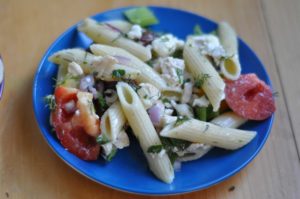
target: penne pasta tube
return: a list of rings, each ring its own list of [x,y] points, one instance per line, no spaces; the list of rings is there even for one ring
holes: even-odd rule
[[[195,119],[190,119],[177,126],[175,122],[167,126],[161,131],[160,135],[166,137],[175,138],[185,140],[192,142],[202,143],[207,144],[218,147],[232,150],[240,148],[249,143],[256,135],[256,131],[249,131],[218,126],[212,123],[200,121]]]
[[[241,73],[241,67],[238,55],[238,39],[236,34],[232,27],[226,22],[221,22],[219,25],[218,29],[218,33],[220,40],[221,43],[225,51],[227,58],[226,58],[222,61],[220,66],[221,70],[221,73],[228,79],[234,80],[238,79]]]
[[[85,73],[90,73],[92,70],[92,64],[95,59],[99,59],[101,57],[98,57],[82,49],[78,48],[72,48],[74,49],[69,49],[61,50],[55,53],[48,58],[48,60],[56,64],[63,65],[67,65],[71,62],[75,62],[80,65]]]
[[[124,33],[125,33],[129,32],[132,26],[132,24],[124,20],[108,20],[110,21],[106,21],[104,22],[116,28]]]
[[[101,133],[107,136],[108,139],[113,142],[115,141],[122,130],[126,121],[126,120],[125,116],[123,112],[119,101],[117,101],[107,109],[101,118],[101,123],[100,125]]]
[[[158,178],[167,183],[171,183],[174,178],[174,172],[173,167],[167,154],[165,153],[159,155],[157,154],[151,154],[146,151],[150,148],[149,147],[162,144],[156,131],[151,121],[138,96],[132,88],[128,84],[123,82],[119,82],[116,87],[121,106],[130,126],[138,140],[143,151],[148,161],[150,169]]]
[[[218,116],[212,120],[211,119],[211,123],[215,124],[222,127],[235,128],[237,128],[243,124],[247,121],[246,119],[239,116],[233,112],[227,112],[220,115]],[[188,161],[195,160],[200,158],[210,151],[213,147],[211,145],[203,144],[198,144],[202,147],[199,147],[194,153],[194,155],[192,155],[185,157],[180,157],[179,160],[182,161]]]
[[[195,79],[200,78],[204,75],[208,76],[208,78],[203,82],[202,87],[206,95],[211,103],[213,107],[213,111],[217,111],[219,109],[221,101],[225,98],[225,92],[224,94],[225,84],[224,82],[216,70],[205,56],[200,53],[197,48],[194,44],[193,37],[190,37],[186,43],[184,47],[183,54],[184,59],[186,62],[187,68],[193,75]]]
[[[105,24],[106,23],[99,23],[92,19],[88,18],[84,20],[83,20],[81,24],[79,24],[78,29],[79,31],[83,32],[94,41],[97,43],[100,43],[119,47],[125,49],[133,54],[143,61],[145,61],[150,60],[152,56],[150,48],[145,47],[142,45],[138,43],[124,37],[123,37],[122,33]]]
[[[138,82],[143,83],[149,83],[161,90],[162,89],[166,87],[167,87],[165,80],[161,78],[161,76],[148,65],[142,61],[141,60],[125,50],[120,48],[110,46],[98,44],[94,44],[90,46],[91,51],[96,55],[105,56],[105,55],[109,55],[114,57],[120,61],[123,65],[126,65],[141,71],[141,73],[137,80]]]

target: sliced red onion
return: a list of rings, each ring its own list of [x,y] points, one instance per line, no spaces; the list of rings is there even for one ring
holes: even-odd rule
[[[155,37],[154,33],[147,31],[143,33],[141,38],[140,39],[140,40],[143,44],[145,46],[149,45],[155,38]]]
[[[173,166],[175,171],[178,172],[181,170],[181,162],[179,161],[175,161]]]
[[[160,124],[160,122],[164,113],[164,110],[165,108],[163,104],[159,102],[160,103],[157,103],[150,108],[148,109],[148,113],[151,120],[154,126],[159,126]]]
[[[81,78],[80,82],[79,89],[83,91],[87,91],[89,87],[94,85],[95,81],[94,82],[94,77],[91,75],[87,75],[89,76],[86,76],[82,78]]]
[[[63,105],[63,109],[68,113],[74,113],[76,110],[76,105],[74,100],[72,100],[68,102]]]
[[[117,55],[112,56],[117,59],[120,64],[128,65],[129,64],[131,60],[128,58],[123,56]]]

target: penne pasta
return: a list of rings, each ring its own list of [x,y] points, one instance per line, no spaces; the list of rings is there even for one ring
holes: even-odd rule
[[[247,119],[243,118],[240,116],[239,116],[233,112],[227,112],[218,116],[212,120],[210,122],[214,124],[222,127],[237,128],[246,123]]]
[[[247,120],[239,116],[232,112],[228,112],[222,114],[210,121],[212,123],[222,127],[235,128],[237,128],[246,122]],[[178,159],[181,161],[188,161],[195,160],[200,158],[210,151],[213,147],[210,145],[204,145],[202,144],[194,153],[194,155],[192,155],[185,157],[185,156]]]
[[[107,136],[108,139],[112,142],[116,141],[116,140],[118,136],[122,130],[126,121],[126,120],[125,116],[123,112],[119,101],[117,101],[107,109],[101,118],[101,123],[100,125],[101,133]]]
[[[216,111],[219,109],[221,101],[225,98],[225,92],[224,94],[225,84],[224,82],[216,70],[205,56],[200,54],[198,51],[197,47],[193,44],[193,39],[191,36],[184,47],[183,54],[188,69],[194,77],[196,79],[204,75],[207,75],[208,77],[203,83],[202,87],[206,95],[211,103],[213,107],[213,110]]]
[[[100,43],[119,47],[124,49],[128,51],[136,56],[143,61],[145,61],[150,60],[152,56],[150,48],[145,47],[142,45],[138,43],[124,37],[123,37],[122,33],[105,24],[106,23],[99,23],[92,19],[88,18],[84,20],[83,20],[81,24],[79,24],[78,29],[79,31],[83,32],[94,41],[97,43]]]
[[[126,21],[122,20],[108,20],[110,21],[106,21],[104,22],[118,29],[124,33],[125,33],[129,32],[130,28],[131,30],[132,24]]]
[[[176,122],[171,124],[167,126],[161,131],[160,135],[166,137],[175,138],[185,140],[192,142],[202,143],[207,144],[218,147],[232,150],[240,148],[249,143],[256,135],[256,131],[249,131],[236,129],[225,127],[218,126],[212,123],[200,121],[195,119],[189,119],[180,125],[176,127]]]
[[[125,65],[129,66],[133,68],[141,71],[141,73],[137,80],[139,82],[149,83],[161,90],[162,89],[166,87],[167,87],[166,82],[161,78],[159,74],[155,71],[148,65],[130,53],[123,49],[115,47],[104,45],[98,44],[94,44],[90,46],[91,51],[96,55],[105,56],[105,55],[109,55],[114,57],[118,59],[122,59],[120,62]]]
[[[174,171],[168,155],[164,153],[160,155],[156,154],[151,154],[147,152],[150,147],[156,145],[161,145],[161,142],[157,133],[151,121],[138,96],[132,88],[128,84],[123,82],[119,82],[116,87],[121,106],[130,126],[138,140],[145,155],[148,161],[149,166],[152,171],[158,178],[167,183],[172,183],[174,176]]]
[[[218,31],[220,41],[224,49],[226,54],[226,58],[222,61],[220,67],[221,69],[221,73],[227,78],[233,80],[237,80],[241,73],[241,67],[238,55],[238,41],[237,36],[235,32],[231,26],[226,22],[222,22],[219,24]]]
[[[71,62],[75,62],[81,66],[85,74],[86,73],[90,73],[92,70],[92,62],[96,59],[100,58],[82,49],[78,48],[72,48],[74,49],[69,49],[61,50],[55,53],[48,58],[48,60],[56,64],[63,65],[67,65]]]

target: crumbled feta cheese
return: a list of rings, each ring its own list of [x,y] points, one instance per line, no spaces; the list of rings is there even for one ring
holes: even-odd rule
[[[219,37],[217,37],[213,35],[200,35],[202,36],[198,36],[194,37],[194,41],[195,45],[199,48],[200,52],[205,55],[208,55],[214,58],[214,60],[217,64],[218,65],[220,64],[220,60],[221,58],[226,56],[226,55],[225,51],[218,38]]]
[[[195,106],[204,107],[208,107],[210,103],[207,98],[203,95],[203,96],[199,98],[195,98],[192,104],[193,108]]]
[[[160,67],[162,75],[161,75],[166,81],[169,86],[174,87],[180,86],[183,82],[184,76],[184,72],[185,66],[184,61],[185,60],[171,57],[164,57],[166,58],[162,58],[158,59],[157,64]]]
[[[181,99],[181,103],[187,103],[191,100],[193,88],[193,84],[190,82],[188,82],[184,84],[183,94],[182,95]]]
[[[113,144],[119,149],[123,149],[125,147],[129,146],[129,139],[127,134],[123,129],[118,135],[115,141],[113,141]]]
[[[149,83],[142,83],[138,85],[140,87],[137,91],[137,93],[139,96],[145,108],[146,109],[147,109],[153,106],[158,99],[159,99],[161,95],[160,91],[156,87]]]
[[[70,64],[69,62],[68,69],[68,73],[72,75],[77,76],[83,75],[83,71],[80,65],[75,62],[71,62]]]
[[[180,49],[183,48],[184,44],[184,41],[180,40],[172,35],[173,34],[165,34],[160,37],[153,40],[152,43],[153,50],[161,57],[166,57],[174,53],[176,49]]]
[[[135,25],[132,26],[130,30],[127,34],[128,37],[133,40],[136,39],[140,39],[142,36],[143,30],[140,25],[135,24]]]
[[[164,126],[165,126],[176,121],[177,119],[177,117],[176,116],[172,116],[165,114],[162,118],[162,122],[161,122],[163,127]]]

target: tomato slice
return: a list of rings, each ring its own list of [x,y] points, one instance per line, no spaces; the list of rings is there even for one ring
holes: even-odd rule
[[[226,101],[228,105],[234,112],[243,117],[247,119],[254,120],[263,120],[271,116],[274,111],[275,113],[275,105],[271,88],[267,85],[254,74],[247,74],[245,75],[241,75],[239,79],[234,81],[229,80],[225,80],[226,86],[225,91],[226,97]]]
[[[72,101],[77,102],[77,94],[78,90],[76,89],[68,88],[60,86],[61,87],[57,87],[55,91],[56,107],[55,111],[51,113],[52,124],[55,129],[57,137],[65,148],[67,150],[84,160],[95,160],[98,158],[100,151],[100,147],[97,143],[95,138],[87,134],[82,126],[78,123],[76,118],[75,111],[70,111],[70,109],[66,110],[66,105]]]

